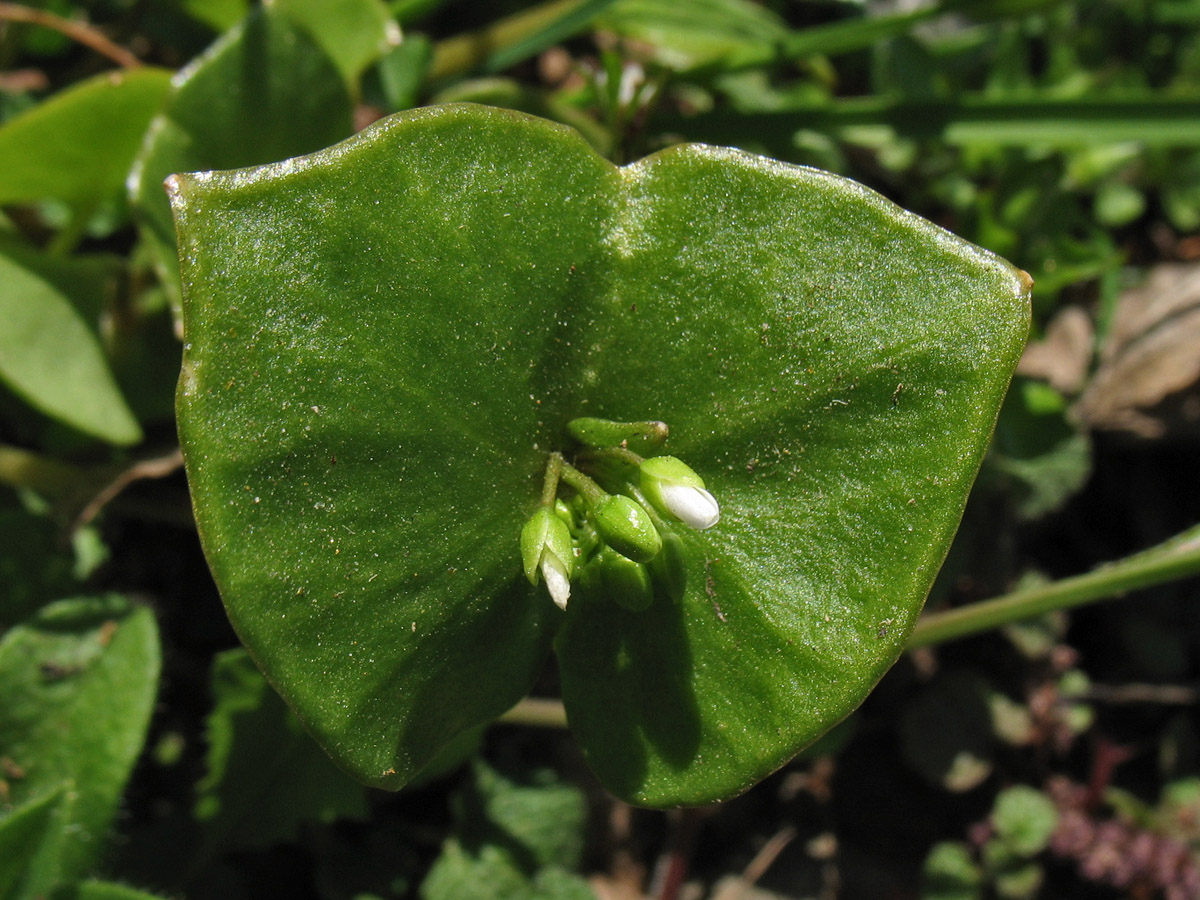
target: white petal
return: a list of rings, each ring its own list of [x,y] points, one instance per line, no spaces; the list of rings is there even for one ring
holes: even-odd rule
[[[570,593],[570,582],[565,568],[558,557],[548,551],[544,551],[541,558],[540,568],[548,590],[555,604],[561,609],[565,610]]]
[[[719,507],[713,495],[703,488],[679,485],[663,484],[660,492],[663,503],[671,513],[688,525],[699,530],[703,530],[713,526],[719,521],[720,515]]]

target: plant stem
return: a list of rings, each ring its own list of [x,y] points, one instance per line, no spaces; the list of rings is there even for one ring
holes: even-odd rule
[[[594,505],[603,501],[608,497],[608,493],[601,488],[593,479],[570,464],[563,461],[561,465],[561,479],[581,494],[588,503]]]
[[[89,481],[88,473],[78,467],[10,445],[0,445],[0,484],[5,484],[18,488],[28,488],[53,496],[62,496],[77,490]]]
[[[571,12],[579,4],[578,0],[551,0],[494,22],[478,31],[454,36],[441,41],[434,46],[432,59],[427,74],[428,80],[433,81],[472,70],[484,64],[492,56],[540,31]]]
[[[908,643],[909,649],[961,638],[1049,612],[1121,596],[1130,591],[1200,573],[1200,524],[1157,546],[1119,561],[1105,564],[1091,572],[1038,587],[1018,591],[972,605],[924,616],[916,625]]]
[[[926,615],[916,625],[908,643],[908,649],[954,640],[1049,612],[1122,596],[1129,591],[1200,574],[1200,524],[1161,544],[1120,561],[1105,564],[1091,572],[1032,589],[1018,591],[966,607]],[[535,727],[568,728],[564,707],[559,700],[527,697],[500,717],[497,722]]]
[[[561,477],[564,460],[561,453],[553,452],[548,460],[544,478],[543,490],[541,500],[543,506],[554,506],[557,493],[558,483]]]
[[[527,697],[519,702],[495,721],[499,723],[510,724],[532,727],[566,729],[568,725],[564,707],[561,701],[555,699]]]
[[[72,209],[70,218],[64,227],[56,234],[47,247],[47,253],[51,256],[62,258],[67,256],[74,251],[85,236],[87,228],[99,204],[93,201],[84,203],[76,206]]]
[[[103,55],[118,65],[125,68],[134,68],[141,65],[140,60],[129,51],[113,42],[97,29],[89,24],[61,17],[45,10],[33,8],[16,3],[2,2],[0,6],[0,20],[36,25],[57,31]]]

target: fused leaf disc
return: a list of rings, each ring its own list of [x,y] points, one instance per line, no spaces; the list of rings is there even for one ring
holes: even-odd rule
[[[185,294],[185,359],[178,400],[181,437],[204,547],[235,627],[266,674],[335,759],[364,782],[398,788],[457,733],[494,717],[525,693],[554,638],[569,717],[589,761],[609,790],[642,805],[698,803],[735,794],[772,771],[854,709],[899,653],[950,542],[1027,330],[1028,282],[1017,270],[845,179],[731,150],[682,145],[620,169],[599,158],[573,130],[510,112],[459,104],[395,115],[325,152],[258,169],[172,178]],[[538,502],[547,450],[566,448],[565,422],[580,416],[670,424],[666,451],[690,464],[721,503],[721,523],[702,533],[679,527],[687,562],[685,596],[633,613],[613,603],[572,601],[564,615],[523,576],[518,534]]]

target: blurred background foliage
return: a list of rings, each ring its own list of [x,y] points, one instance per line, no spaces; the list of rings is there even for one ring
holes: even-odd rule
[[[570,124],[616,163],[683,140],[726,144],[847,175],[1027,269],[1036,279],[1034,335],[931,607],[948,608],[1080,572],[1160,541],[1200,519],[1200,0],[568,0],[474,3],[457,0],[50,0],[0,4],[0,898],[500,898],[1165,897],[1200,897],[1200,742],[1196,712],[1200,650],[1194,579],[1142,591],[1126,602],[1045,617],[908,655],[848,722],[762,785],[719,808],[662,814],[624,808],[599,792],[563,731],[503,723],[469,738],[417,785],[393,796],[365,790],[331,768],[235,643],[195,539],[174,433],[172,399],[180,352],[175,239],[160,182],[173,171],[247,166],[314,151],[395,110],[454,100],[511,107]],[[554,697],[553,671],[538,690]]]

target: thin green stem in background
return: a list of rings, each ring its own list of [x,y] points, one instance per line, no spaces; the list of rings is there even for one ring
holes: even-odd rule
[[[106,57],[123,68],[136,68],[142,64],[134,54],[110,40],[100,31],[87,23],[63,17],[51,12],[22,4],[3,2],[0,6],[0,20],[38,26],[56,31]]]
[[[497,719],[496,723],[535,727],[564,729],[569,728],[563,704],[560,700],[548,698],[535,698],[529,697],[520,701],[512,708]]]
[[[582,30],[610,4],[613,0],[551,0],[497,21],[478,31],[459,35],[441,41],[435,45],[428,75],[431,81],[476,70],[494,73],[532,56]]]
[[[1105,564],[1092,572],[1036,588],[1018,591],[969,606],[924,616],[916,626],[908,644],[909,649],[941,643],[981,633],[1004,625],[1050,612],[1123,596],[1130,591],[1200,574],[1200,524],[1155,547],[1119,561]],[[500,723],[549,728],[568,728],[565,712],[560,701],[541,698],[526,698],[498,719]]]
[[[61,496],[77,490],[89,480],[85,471],[73,465],[11,445],[0,445],[0,483],[16,488],[28,488],[50,496]]]
[[[951,144],[1027,145],[1034,144],[1076,147],[1132,142],[1156,146],[1193,146],[1200,142],[1200,97],[1168,97],[1153,91],[1138,96],[1064,100],[1050,96],[1033,96],[1019,100],[997,99],[980,94],[965,94],[957,98],[925,102],[878,97],[849,97],[822,103],[798,104],[787,109],[758,112],[720,110],[692,115],[661,115],[654,122],[656,129],[686,133],[692,138],[714,143],[736,143],[747,133],[769,143],[790,142],[796,131],[806,129],[826,132],[852,142],[880,142],[896,138],[935,139]]]
[[[1155,547],[1119,561],[1105,564],[1091,572],[1031,589],[1021,590],[987,601],[924,616],[916,625],[908,645],[910,649],[948,641],[990,630],[1003,625],[1058,610],[1122,596],[1130,591],[1194,575],[1200,574],[1200,524]]]

